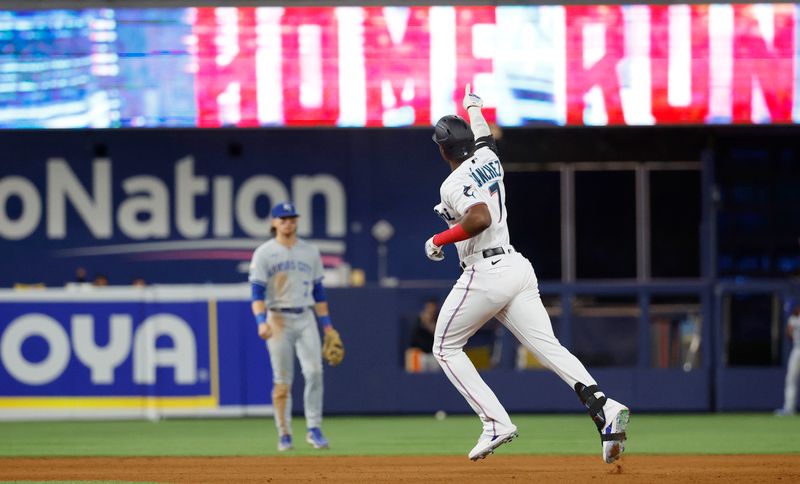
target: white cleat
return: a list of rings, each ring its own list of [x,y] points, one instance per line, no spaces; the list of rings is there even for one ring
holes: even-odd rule
[[[469,453],[469,460],[476,461],[484,458],[488,455],[494,453],[494,450],[503,444],[509,442],[518,436],[516,428],[513,431],[495,435],[482,434],[474,448]]]
[[[603,460],[607,463],[612,463],[620,458],[624,451],[627,437],[625,432],[629,423],[630,415],[630,411],[627,407],[616,401],[609,398],[603,408],[606,419],[606,424],[601,431],[602,451]]]

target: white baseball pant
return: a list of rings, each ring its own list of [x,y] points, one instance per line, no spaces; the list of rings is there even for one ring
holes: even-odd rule
[[[551,322],[539,295],[537,278],[530,262],[518,252],[480,260],[466,268],[443,304],[436,325],[433,352],[449,379],[467,401],[483,422],[484,433],[494,435],[508,432],[514,429],[509,416],[497,397],[481,377],[463,349],[468,339],[490,319],[495,316],[523,345],[529,349],[544,366],[553,371],[573,389],[576,382],[589,386],[597,384],[580,361],[559,343],[553,332]]]
[[[797,397],[797,390],[798,378],[800,378],[800,348],[794,346],[791,351],[788,359],[787,372],[785,382],[785,387],[784,412],[793,413],[796,411]]]

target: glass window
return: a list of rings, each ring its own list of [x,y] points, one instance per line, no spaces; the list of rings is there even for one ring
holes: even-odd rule
[[[650,343],[651,367],[658,368],[681,368],[685,371],[690,371],[698,368],[702,365],[701,350],[701,344],[702,320],[700,310],[699,297],[695,295],[671,295],[667,296],[653,296],[649,307],[650,325]]]
[[[576,275],[578,279],[623,278],[636,278],[636,222],[635,179],[633,171],[581,171],[575,173]]]
[[[561,276],[561,215],[560,192],[560,172],[544,171],[540,172],[517,172],[505,177],[506,190],[509,195],[506,206],[508,212],[511,243],[517,248],[531,261],[540,280],[559,280]]]
[[[700,238],[701,208],[701,173],[697,171],[651,171],[650,176],[650,196],[651,270],[652,277],[700,277]]]
[[[725,331],[725,351],[728,366],[772,366],[780,364],[780,305],[775,295],[769,294],[727,294],[723,296],[723,323]]]

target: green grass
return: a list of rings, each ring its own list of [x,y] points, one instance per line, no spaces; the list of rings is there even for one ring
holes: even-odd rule
[[[275,455],[277,434],[271,418],[246,418],[242,419],[176,419],[157,422],[138,421],[50,422],[0,422],[0,457],[17,456],[222,456]],[[628,431],[629,439],[627,450],[630,454],[738,454],[800,453],[800,417],[781,418],[763,414],[655,415],[633,415]],[[327,417],[323,428],[332,445],[329,451],[314,451],[304,441],[303,418],[294,420],[295,450],[290,455],[462,455],[471,448],[482,429],[476,416],[451,416],[440,422],[429,415],[405,417]],[[564,454],[575,455],[599,453],[599,438],[590,420],[584,415],[514,415],[521,437],[503,449],[503,454]]]

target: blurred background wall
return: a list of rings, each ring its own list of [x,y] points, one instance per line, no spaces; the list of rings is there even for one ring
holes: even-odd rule
[[[270,411],[267,357],[255,336],[247,307],[246,273],[252,250],[268,236],[269,206],[293,198],[301,213],[300,236],[311,239],[322,251],[335,319],[349,347],[345,366],[327,372],[326,409],[334,413],[469,411],[421,350],[410,348],[417,315],[428,298],[443,299],[459,272],[452,249],[441,265],[428,262],[421,244],[441,227],[432,210],[447,169],[430,139],[431,125],[442,115],[459,111],[465,83],[485,99],[505,169],[512,243],[533,261],[558,338],[586,363],[607,389],[640,410],[764,410],[779,406],[788,344],[782,334],[786,316],[800,296],[800,165],[798,161],[798,6],[794,4],[623,4],[428,4],[395,7],[372,1],[340,7],[327,2],[183,3],[41,1],[4,3],[0,18],[0,248],[5,255],[0,268],[0,418],[39,415],[137,415],[147,412],[247,414]],[[513,411],[576,411],[575,398],[496,322],[474,337],[469,353]],[[81,357],[79,333],[99,348],[118,348],[116,355]],[[158,355],[171,350],[189,359],[186,367],[159,363]],[[136,374],[136,354],[150,362],[155,380]],[[140,328],[157,328],[152,342],[135,349]],[[92,333],[79,328],[88,314]],[[178,344],[180,334],[191,334],[191,343]]]

